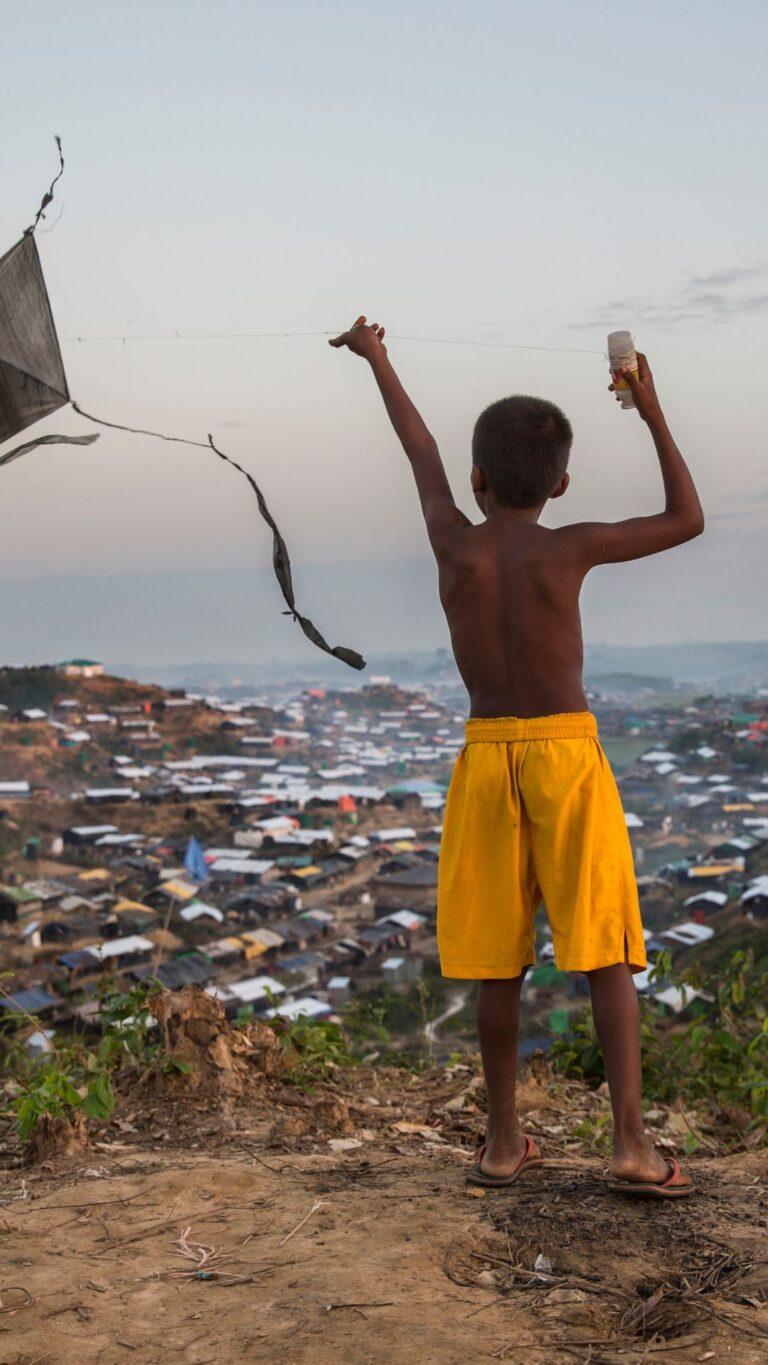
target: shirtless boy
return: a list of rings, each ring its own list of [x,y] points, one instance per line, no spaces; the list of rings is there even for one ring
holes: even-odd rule
[[[587,973],[615,1120],[611,1187],[624,1193],[669,1198],[689,1194],[694,1186],[675,1163],[662,1159],[643,1131],[639,1011],[632,974],[647,966],[630,845],[618,790],[600,745],[583,689],[579,594],[585,576],[595,565],[638,559],[698,537],[705,524],[690,472],[667,427],[646,358],[639,355],[639,371],[622,371],[656,448],[665,495],[663,512],[616,522],[583,522],[551,530],[538,524],[546,502],[567,492],[572,428],[561,411],[546,400],[521,396],[502,399],[481,413],[473,434],[471,486],[484,520],[476,526],[456,506],[435,440],[401,384],[387,356],[383,328],[360,317],[350,330],[330,342],[368,360],[396,432],[411,463],[431,545],[438,564],[440,593],[458,668],[469,692],[470,720],[448,793],[441,846],[438,899],[438,939],[443,976],[478,980],[477,1018],[488,1103],[487,1131],[470,1181],[503,1189],[542,1157],[532,1139],[521,1131],[515,1101],[520,994],[526,969],[534,962],[534,914],[544,901],[559,969]]]

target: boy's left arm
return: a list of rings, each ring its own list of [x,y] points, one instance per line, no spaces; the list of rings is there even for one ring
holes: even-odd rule
[[[388,358],[384,341],[385,329],[375,324],[367,325],[365,317],[360,317],[348,331],[330,340],[330,346],[345,347],[369,362],[391,421],[412,467],[430,540],[433,545],[446,532],[471,524],[455,503],[436,442],[413,403],[405,391]]]

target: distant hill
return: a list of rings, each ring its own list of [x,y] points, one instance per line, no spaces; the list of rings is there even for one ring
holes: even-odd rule
[[[715,688],[739,688],[743,686],[768,686],[768,641],[738,642],[629,646],[602,644],[588,644],[586,648],[585,668],[589,676],[596,679],[600,675],[621,673],[676,682],[690,682],[711,685]]]
[[[664,695],[684,684],[703,691],[749,691],[768,686],[768,642],[735,642],[727,644],[620,646],[600,644],[586,646],[585,673],[588,684],[600,691],[633,697],[645,690]],[[151,680],[167,687],[185,687],[200,691],[219,690],[228,694],[282,682],[305,686],[316,682],[356,687],[365,684],[372,674],[384,673],[401,683],[460,681],[449,649],[441,647],[432,649],[370,653],[366,672],[355,674],[314,650],[307,650],[300,661],[258,663],[241,660],[152,665],[131,661],[110,664],[113,672]]]

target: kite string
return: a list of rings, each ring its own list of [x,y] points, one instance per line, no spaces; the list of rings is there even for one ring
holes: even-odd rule
[[[201,442],[186,438],[181,438],[145,429],[139,429],[97,418],[85,411],[76,401],[72,400],[71,405],[74,411],[87,420],[103,426],[128,432],[132,434],[140,434],[169,442],[178,443],[205,449],[210,449],[208,442]],[[227,459],[223,454],[220,458]]]
[[[269,509],[259,486],[249,472],[215,445],[211,434],[206,443],[124,425],[97,418],[86,412],[75,400],[70,400],[72,408],[82,417],[96,424],[133,434],[139,434],[166,441],[209,450],[216,454],[221,460],[229,464],[247,480],[256,498],[260,513],[272,532],[273,538],[273,568],[288,610],[285,614],[290,615],[310,641],[324,651],[357,670],[366,668],[365,659],[356,651],[340,645],[331,646],[310,619],[299,612],[295,602],[290,559],[286,543]]]
[[[58,151],[60,167],[48,190],[44,195],[36,215],[33,222],[25,231],[23,235],[33,234],[37,228],[40,218],[45,216],[45,210],[53,200],[54,196],[54,188],[64,172],[64,161],[61,141],[60,137],[56,134],[55,139]]]
[[[224,333],[182,334],[178,332],[158,334],[82,336],[64,338],[65,341],[82,343],[95,342],[122,342],[175,341],[264,339],[273,338],[323,337],[338,336],[343,329],[327,329],[315,331],[273,331],[242,333]],[[389,340],[428,344],[435,344],[545,352],[604,356],[604,351],[588,348],[560,347],[454,338],[423,337],[408,335],[388,334]]]

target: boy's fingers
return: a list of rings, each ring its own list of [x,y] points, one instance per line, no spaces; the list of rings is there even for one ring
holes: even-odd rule
[[[651,373],[647,358],[645,354],[637,352],[637,357],[640,377],[644,380],[650,378]]]
[[[356,328],[365,325],[366,321],[366,316],[362,315],[357,318],[357,319],[353,325],[353,328]]]
[[[625,367],[620,372],[621,376],[627,383],[630,389],[634,393],[640,388],[640,375],[638,370],[629,369]]]
[[[385,335],[385,329],[383,326],[379,328],[378,336],[379,335],[379,340],[383,340],[383,339]]]
[[[344,333],[334,338],[329,338],[329,345],[336,348],[340,347],[346,343],[346,333]]]

